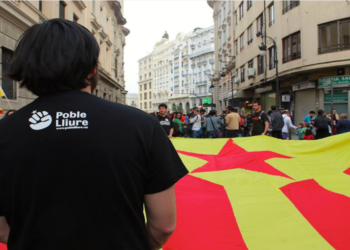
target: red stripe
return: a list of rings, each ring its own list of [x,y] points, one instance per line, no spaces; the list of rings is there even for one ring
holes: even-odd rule
[[[332,192],[323,188],[314,180],[307,180],[289,184],[281,188],[282,191],[308,221],[319,233],[323,238],[337,250],[350,250],[350,198],[346,196]]]
[[[344,174],[350,175],[350,168],[349,168],[343,172],[346,173]]]
[[[162,249],[167,250],[193,249],[208,250],[219,249],[222,250],[235,249],[239,250],[247,248],[239,229],[229,200],[225,190],[222,186],[192,176],[188,175],[183,178],[175,185],[177,208],[177,229],[167,243]]]

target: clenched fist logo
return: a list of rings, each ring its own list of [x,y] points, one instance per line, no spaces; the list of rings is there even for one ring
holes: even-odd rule
[[[41,130],[46,128],[51,125],[52,121],[52,117],[47,113],[49,112],[44,111],[40,112],[34,111],[31,113],[33,114],[29,121],[31,123],[30,126],[33,130]]]

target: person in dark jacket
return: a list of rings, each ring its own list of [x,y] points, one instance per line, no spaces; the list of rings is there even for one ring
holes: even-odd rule
[[[347,133],[345,132],[350,132],[350,121],[348,120],[347,119],[347,114],[343,113],[340,116],[340,120],[338,122],[335,126],[337,128],[336,133],[338,134]]]
[[[326,113],[324,110],[320,109],[318,112],[318,116],[315,120],[314,123],[314,127],[316,127],[316,135],[315,139],[321,139],[330,136],[331,120],[326,117]]]
[[[284,125],[284,121],[282,116],[280,112],[278,110],[277,112],[277,107],[274,105],[272,105],[271,108],[272,112],[270,116],[271,120],[272,130],[271,135],[276,138],[281,139],[282,139],[282,131],[281,131]]]

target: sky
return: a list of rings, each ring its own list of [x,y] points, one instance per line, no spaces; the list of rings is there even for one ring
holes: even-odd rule
[[[138,93],[138,60],[152,52],[156,42],[160,41],[165,31],[168,32],[170,40],[174,40],[179,32],[187,33],[198,27],[204,28],[214,25],[213,16],[213,9],[207,3],[207,1],[189,0],[180,1],[178,0],[157,0],[153,1],[145,0],[140,1],[136,0],[124,0],[124,16],[127,21],[125,27],[129,29],[130,33],[126,38],[126,45],[124,49],[124,64],[126,86],[126,90],[130,93]]]

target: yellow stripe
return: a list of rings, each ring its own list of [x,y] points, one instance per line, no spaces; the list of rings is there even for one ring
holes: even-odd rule
[[[249,250],[275,250],[316,249],[320,250],[327,249],[333,249],[318,233],[308,222],[282,192],[278,188],[279,184],[283,186],[293,181],[286,178],[248,171],[239,169],[225,171],[190,174],[192,175],[224,186],[233,208],[237,222]]]

